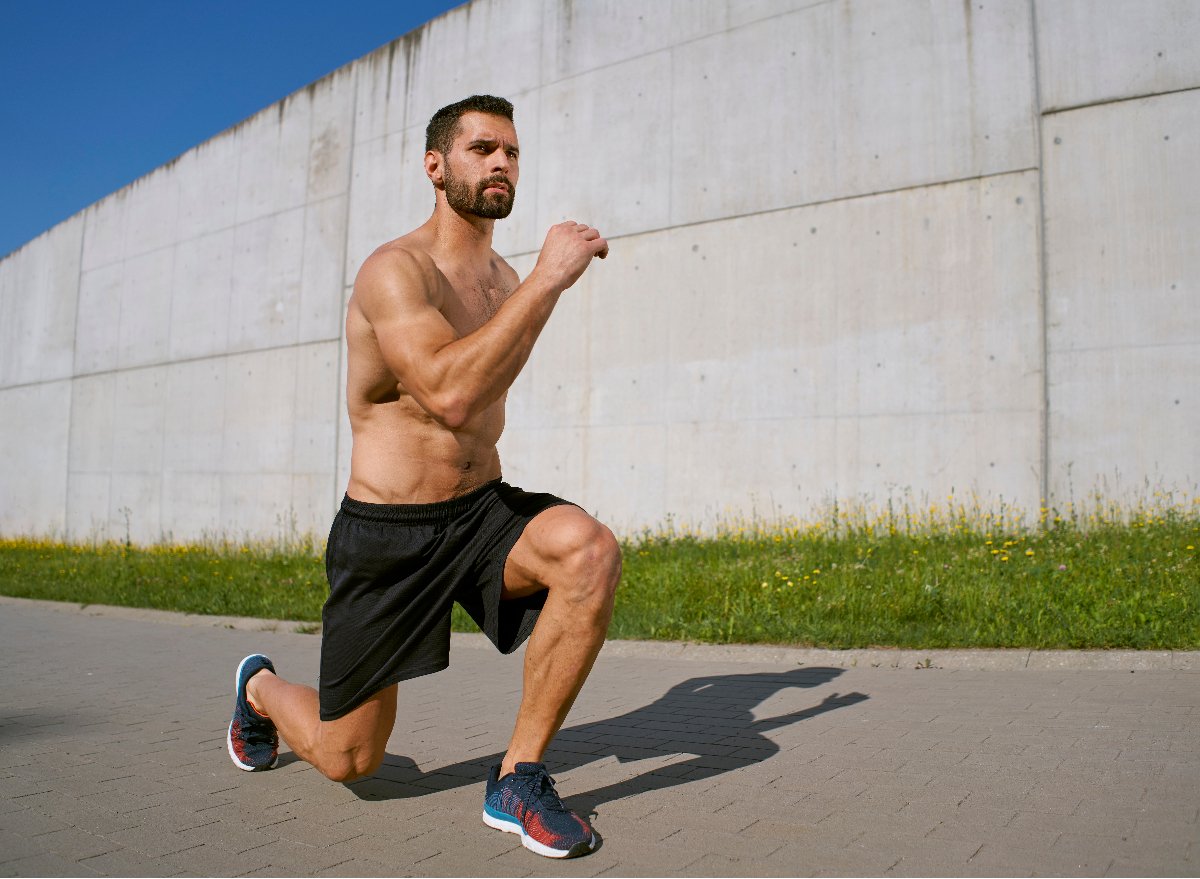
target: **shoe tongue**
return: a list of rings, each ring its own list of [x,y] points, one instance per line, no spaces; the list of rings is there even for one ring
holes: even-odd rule
[[[535,774],[546,771],[544,763],[517,763],[515,766],[515,773],[519,775],[528,775]]]

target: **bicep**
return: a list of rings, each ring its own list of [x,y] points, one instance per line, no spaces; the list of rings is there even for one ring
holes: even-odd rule
[[[455,330],[430,300],[428,282],[413,266],[403,266],[381,278],[369,278],[365,287],[363,311],[372,327],[384,362],[404,387],[424,404],[423,397],[436,391],[439,377],[437,353],[460,337]]]

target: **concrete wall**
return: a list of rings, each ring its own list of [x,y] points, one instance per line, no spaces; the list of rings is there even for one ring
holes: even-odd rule
[[[566,495],[623,530],[674,517],[702,522],[731,511],[804,513],[812,499],[911,486],[916,492],[979,491],[1033,508],[1048,490],[1088,487],[1101,473],[1182,482],[1199,473],[1198,318],[1187,302],[1200,280],[1200,171],[1193,157],[1200,134],[1200,21],[1190,0],[802,0],[635,2],[474,0],[276,104],[81,213],[0,261],[0,404],[17,416],[0,425],[0,531],[124,532],[126,509],[135,540],[205,532],[271,533],[282,520],[324,531],[347,481],[351,437],[344,411],[341,315],[358,267],[373,248],[426,220],[434,199],[421,168],[424,126],[435,109],[474,91],[501,94],[515,102],[523,168],[514,215],[497,227],[496,247],[526,274],[548,226],[568,217],[598,225],[614,247],[563,299],[512,394],[502,456],[509,481]]]

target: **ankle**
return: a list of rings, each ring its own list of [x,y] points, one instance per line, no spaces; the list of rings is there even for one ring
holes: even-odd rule
[[[263,668],[250,677],[246,685],[246,696],[252,708],[263,717],[268,717],[261,693],[261,686],[268,676],[272,678],[276,676],[268,669]]]

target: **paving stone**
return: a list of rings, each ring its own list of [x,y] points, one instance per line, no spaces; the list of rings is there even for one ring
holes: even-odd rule
[[[64,829],[38,835],[32,839],[39,846],[47,851],[76,861],[113,851],[121,847],[119,843],[107,838],[95,835],[79,829],[69,827]]]
[[[164,875],[164,863],[128,848],[123,848],[108,853],[89,858],[79,864],[101,875],[123,877],[152,877]]]
[[[46,853],[18,860],[8,861],[0,865],[0,876],[43,877],[89,877],[101,875],[88,867],[58,855]]]
[[[177,627],[157,622],[77,616],[10,605],[0,617],[0,716],[23,735],[0,737],[0,853],[11,853],[5,871],[46,872],[61,860],[35,844],[45,835],[81,849],[94,838],[115,849],[83,860],[96,873],[225,875],[629,875],[998,874],[1131,872],[1188,875],[1200,814],[1193,792],[1200,786],[1200,721],[1195,672],[1140,672],[1135,687],[1117,671],[962,671],[848,667],[798,672],[785,663],[680,661],[603,653],[548,759],[567,804],[592,818],[602,841],[596,855],[564,863],[539,858],[478,821],[483,777],[501,755],[520,688],[520,659],[456,645],[449,671],[407,682],[388,760],[376,777],[348,786],[333,784],[284,750],[278,771],[238,773],[224,754],[229,672],[246,653],[264,651],[296,681],[315,682],[319,640],[283,633]],[[131,695],[167,662],[185,698],[169,700],[151,721]],[[69,675],[81,650],[95,674],[82,683]],[[5,673],[35,667],[22,657],[38,655],[38,675]]]

